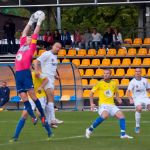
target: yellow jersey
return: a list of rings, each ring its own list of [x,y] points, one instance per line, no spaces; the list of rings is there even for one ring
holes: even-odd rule
[[[91,91],[94,92],[97,90],[98,90],[99,98],[99,105],[104,104],[109,104],[113,105],[115,104],[114,101],[114,96],[115,92],[119,91],[118,90],[118,87],[117,87],[115,82],[112,80],[111,80],[108,82],[107,82],[103,80],[99,81],[95,86],[94,85]]]
[[[38,89],[41,85],[43,80],[43,78],[37,78],[35,72],[32,72],[32,77],[35,93],[36,91],[36,95],[38,99],[44,97],[46,97],[46,93],[45,92],[43,88],[40,93],[38,93]]]

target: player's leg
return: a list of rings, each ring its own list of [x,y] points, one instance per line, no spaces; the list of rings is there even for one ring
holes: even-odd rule
[[[85,134],[86,138],[90,138],[90,136],[95,128],[99,125],[106,119],[109,117],[109,113],[105,108],[104,109],[102,105],[99,109],[98,114],[99,112],[99,117],[94,121],[90,127],[86,129],[86,133]]]

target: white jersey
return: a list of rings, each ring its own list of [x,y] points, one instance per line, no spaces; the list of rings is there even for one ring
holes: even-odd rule
[[[133,93],[132,94],[133,99],[139,98],[137,99],[142,98],[147,98],[148,97],[147,93],[147,89],[150,89],[150,85],[147,79],[142,77],[141,80],[136,80],[134,77],[130,82],[127,90],[129,90]]]
[[[36,59],[40,61],[41,65],[42,74],[45,76],[52,77],[54,77],[56,73],[57,65],[58,61],[57,63],[57,56],[55,55],[50,51],[47,51],[45,52],[39,57]]]

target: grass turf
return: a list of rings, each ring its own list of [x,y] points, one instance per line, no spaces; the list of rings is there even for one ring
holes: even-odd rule
[[[35,126],[32,125],[30,118],[27,121],[18,141],[14,143],[10,143],[8,142],[13,135],[17,122],[20,117],[21,113],[20,111],[4,111],[0,113],[0,150],[50,150],[48,149],[55,150],[142,150],[149,150],[150,126],[150,116],[149,112],[142,112],[141,129],[141,133],[137,135],[134,132],[134,128],[135,124],[134,119],[134,112],[125,112],[126,119],[127,125],[127,134],[134,136],[134,139],[120,139],[119,137],[120,131],[118,121],[114,118],[110,118],[99,126],[95,130],[90,139],[84,138],[85,130],[92,122],[98,116],[97,113],[87,112],[57,112],[56,115],[58,119],[64,120],[64,124],[59,125],[58,129],[53,129],[54,137],[52,137],[50,141],[46,141],[47,137],[45,131],[40,122]]]

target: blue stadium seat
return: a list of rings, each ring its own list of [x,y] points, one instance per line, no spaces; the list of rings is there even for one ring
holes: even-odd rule
[[[12,98],[11,96],[10,102],[13,102],[11,103],[16,102],[20,102],[21,100],[22,99],[18,96],[13,96]]]
[[[61,98],[61,96],[57,95],[54,96],[54,101],[59,102]]]
[[[70,97],[70,101],[75,101],[76,100],[76,96],[74,95]]]

